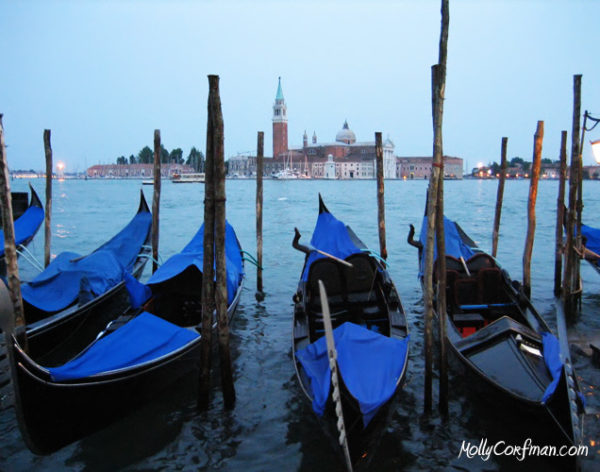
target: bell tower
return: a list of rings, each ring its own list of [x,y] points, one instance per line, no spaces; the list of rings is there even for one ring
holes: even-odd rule
[[[281,85],[281,77],[279,77],[278,87],[274,105],[273,106],[273,156],[274,158],[283,153],[288,152],[288,141],[287,118],[287,107],[283,95]]]

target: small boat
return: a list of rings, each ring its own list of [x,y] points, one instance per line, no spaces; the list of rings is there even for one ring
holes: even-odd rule
[[[154,185],[154,180],[152,179],[145,179],[142,181],[142,185]]]
[[[489,400],[496,410],[503,409],[509,417],[513,415],[523,426],[522,433],[531,438],[534,434],[561,445],[578,445],[582,437],[583,398],[570,362],[564,362],[569,356],[523,291],[518,281],[513,280],[494,258],[480,249],[458,224],[444,217],[446,257],[446,293],[447,305],[446,338],[457,364],[475,379],[469,386],[478,393],[477,397]],[[427,231],[427,217],[425,215],[419,243],[411,242],[419,248],[420,274],[422,280],[424,270],[424,248]],[[411,228],[410,241],[415,228]],[[434,270],[434,284],[437,277]]]
[[[113,313],[114,320],[96,331],[92,342],[73,357],[70,349],[59,349],[54,358],[63,360],[52,366],[41,363],[22,348],[13,335],[11,342],[13,376],[16,380],[17,394],[17,415],[24,440],[32,451],[39,454],[51,453],[125,416],[178,378],[188,375],[198,375],[200,356],[201,303],[204,231],[203,225],[182,252],[171,257],[155,272],[145,286],[130,276],[127,281],[131,307],[128,311]],[[228,296],[228,314],[231,319],[240,298],[244,273],[241,248],[233,228],[227,223],[226,236],[226,257]],[[86,319],[81,322],[87,324],[90,320]],[[97,323],[91,323],[92,330]]]
[[[136,278],[140,276],[151,253],[150,244],[152,217],[146,201],[141,191],[138,211],[128,224],[111,239],[86,256],[74,252],[66,251],[60,254],[39,274],[31,281],[21,285],[29,349],[29,354],[39,361],[52,365],[54,354],[62,341],[72,350],[73,355],[88,344],[102,327],[115,317],[115,313],[127,307],[128,301],[125,279],[127,274],[132,274]]]
[[[39,229],[44,218],[44,210],[41,202],[36,192],[30,184],[31,197],[27,205],[27,193],[23,192],[12,192],[14,226],[15,238],[16,249],[19,254],[32,240]],[[6,276],[6,268],[4,242],[4,233],[0,226],[0,277]]]
[[[174,183],[205,183],[205,173],[183,173],[181,174],[173,174],[171,177],[171,181]]]
[[[297,378],[305,396],[310,401],[322,427],[335,444],[335,448],[344,455],[348,468],[367,463],[384,429],[395,398],[405,379],[408,361],[408,330],[406,317],[399,296],[384,264],[370,252],[352,230],[328,211],[319,194],[319,213],[310,246],[299,245],[300,234],[296,231],[293,247],[307,253],[294,301],[293,332],[293,355]],[[342,417],[347,441],[340,447],[336,425],[340,419],[332,400],[331,378],[324,333],[323,311],[318,288],[319,280],[324,284],[330,309],[340,380]]]

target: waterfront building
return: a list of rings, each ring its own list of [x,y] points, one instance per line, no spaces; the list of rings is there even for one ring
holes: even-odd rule
[[[124,165],[116,164],[111,164],[107,165],[95,165],[87,169],[86,173],[89,178],[117,178],[121,179],[132,178],[149,178],[153,176],[153,164],[128,164]],[[161,174],[162,178],[167,178],[175,173],[180,174],[191,173],[195,172],[191,166],[182,164],[161,164]]]
[[[407,179],[429,179],[431,174],[432,166],[432,157],[397,157],[397,172],[398,178]],[[444,174],[445,178],[454,179],[463,179],[463,159],[456,157],[444,156]]]

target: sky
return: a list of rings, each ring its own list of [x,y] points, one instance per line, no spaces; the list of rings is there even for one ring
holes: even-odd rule
[[[180,146],[186,157],[192,146],[205,150],[209,74],[219,74],[225,131],[225,157],[256,152],[257,131],[265,131],[265,155],[272,154],[272,108],[280,76],[287,106],[289,145],[301,145],[304,131],[324,142],[332,142],[346,119],[360,141],[373,141],[376,130],[393,140],[397,156],[426,156],[432,154],[431,66],[437,62],[440,30],[440,0],[313,1],[271,0],[127,0],[0,1],[0,101],[9,165],[12,169],[44,169],[43,129],[51,129],[54,162],[64,161],[67,171],[82,171],[90,165],[115,163],[117,156],[135,154],[146,145],[153,147],[153,129],[161,129],[162,144],[169,150]],[[573,75],[582,74],[582,109],[600,118],[600,71],[598,31],[600,0],[451,0],[446,89],[443,124],[444,154],[463,158],[468,166],[500,160],[501,137],[508,136],[508,156],[532,160],[533,137],[538,119],[544,121],[543,158],[558,159],[561,129],[571,133],[573,109]],[[594,163],[588,143],[582,156],[586,165]],[[600,138],[600,126],[586,134],[586,141]]]

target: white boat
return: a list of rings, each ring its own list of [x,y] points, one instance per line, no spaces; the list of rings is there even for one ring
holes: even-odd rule
[[[275,179],[281,180],[298,179],[298,176],[295,174],[289,169],[284,169],[280,171],[272,174],[272,178]]]
[[[182,174],[173,174],[171,177],[171,181],[174,183],[205,183],[205,173],[184,173]]]

